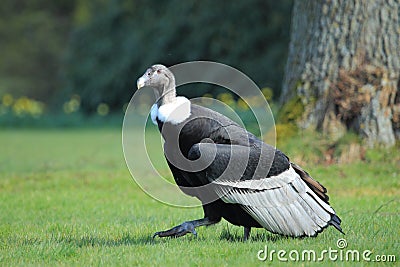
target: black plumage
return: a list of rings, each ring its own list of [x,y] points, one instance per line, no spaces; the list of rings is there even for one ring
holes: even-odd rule
[[[167,161],[176,182],[183,192],[199,199],[203,204],[204,218],[184,223],[166,231],[157,232],[154,236],[181,236],[187,233],[196,233],[195,227],[217,223],[223,218],[233,224],[245,227],[245,238],[247,240],[251,227],[264,228],[274,233],[291,236],[314,236],[331,224],[341,232],[340,220],[329,204],[326,189],[298,166],[290,162],[287,156],[277,149],[265,143],[233,121],[219,113],[204,107],[192,104],[187,99],[176,96],[174,75],[163,65],[153,65],[138,81],[138,88],[145,86],[152,87],[158,99],[151,112],[152,119],[157,125],[165,141],[164,150]]]

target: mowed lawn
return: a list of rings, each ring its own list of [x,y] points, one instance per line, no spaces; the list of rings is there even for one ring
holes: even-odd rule
[[[396,262],[386,265],[397,265],[400,260],[400,169],[399,162],[378,154],[364,162],[345,165],[315,166],[311,164],[303,167],[328,188],[332,205],[342,219],[343,235],[331,227],[314,238],[292,239],[271,234],[261,229],[253,230],[250,242],[242,242],[243,229],[223,221],[217,225],[198,229],[198,238],[190,235],[177,239],[151,239],[152,234],[156,231],[167,229],[184,221],[202,217],[202,210],[198,208],[177,208],[160,203],[142,192],[131,177],[125,163],[122,151],[120,129],[82,129],[26,130],[0,130],[0,266],[30,265],[51,266],[57,265],[92,266],[154,266],[257,266],[278,265],[287,266],[288,262],[280,262],[276,253],[272,253],[273,263],[269,258],[271,251],[283,250],[280,258],[289,260],[289,265],[297,263],[288,256],[295,257],[294,249],[300,253],[299,262],[305,266],[321,264],[318,260],[324,250],[337,250],[338,259],[334,261],[325,253],[321,262],[326,265],[353,266],[355,262],[350,260],[346,261],[347,250],[359,250],[362,265],[367,264],[362,258],[363,250],[370,250],[369,258],[375,261],[377,255],[384,255],[380,259],[396,258]],[[301,259],[304,250],[312,250],[317,253],[316,260]],[[348,246],[342,249],[338,248],[336,241],[344,237]],[[258,251],[268,249],[266,261],[259,261],[257,254],[263,258],[265,254]],[[137,155],[137,165],[142,163],[147,155]],[[160,154],[155,160],[162,162],[164,157]],[[168,168],[159,171],[169,175]],[[397,150],[391,156],[399,158]],[[159,140],[158,134],[153,133],[155,139]]]

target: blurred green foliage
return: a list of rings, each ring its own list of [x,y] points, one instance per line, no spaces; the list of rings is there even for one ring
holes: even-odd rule
[[[10,93],[19,97],[23,95],[37,99],[49,101],[56,91],[61,89],[59,74],[61,70],[61,60],[69,32],[72,26],[71,16],[76,6],[75,1],[62,0],[58,1],[34,0],[7,0],[1,1],[0,10],[0,97],[5,93]]]
[[[92,0],[94,1],[74,0],[51,1],[47,0],[5,0],[0,7],[0,48],[2,59],[0,63],[0,95],[8,92],[18,97],[24,95],[45,102],[50,109],[57,107],[61,111],[64,103],[74,95],[80,95],[80,110],[90,113],[98,111],[98,106],[104,103],[111,111],[119,111],[129,100],[135,89],[135,81],[149,65],[156,63],[168,65],[195,60],[207,60],[216,61],[230,65],[244,72],[260,86],[273,88],[274,96],[279,96],[289,37],[290,11],[293,0],[274,1],[270,0],[228,1],[180,1],[176,0],[164,1]],[[209,86],[199,86],[193,92],[185,91],[188,96],[198,96],[209,93],[216,97],[220,92]]]
[[[279,112],[278,116],[278,120],[283,123],[295,123],[297,119],[299,119],[303,113],[305,108],[300,98],[298,97],[294,97],[283,105]]]

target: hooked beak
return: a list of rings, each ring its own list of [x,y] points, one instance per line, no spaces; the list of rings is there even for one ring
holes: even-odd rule
[[[146,78],[142,76],[143,77],[140,77],[137,81],[137,89],[139,89],[145,86],[145,83],[147,79]]]

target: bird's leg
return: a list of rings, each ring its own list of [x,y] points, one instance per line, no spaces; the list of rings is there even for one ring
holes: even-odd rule
[[[219,221],[211,220],[207,217],[204,217],[206,218],[190,221],[185,222],[168,230],[156,232],[153,236],[154,239],[156,236],[163,237],[180,237],[186,235],[187,233],[191,233],[197,236],[197,232],[195,230],[196,227],[202,226],[206,226],[217,223]]]
[[[248,240],[250,234],[251,228],[252,227],[244,227],[244,236],[243,240],[246,241]]]

